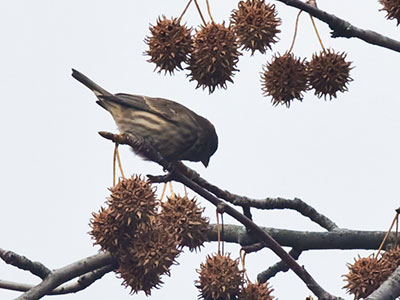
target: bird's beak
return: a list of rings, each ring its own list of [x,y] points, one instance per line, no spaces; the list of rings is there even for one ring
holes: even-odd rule
[[[210,158],[206,158],[206,159],[201,160],[202,164],[206,167],[208,167],[209,162]]]

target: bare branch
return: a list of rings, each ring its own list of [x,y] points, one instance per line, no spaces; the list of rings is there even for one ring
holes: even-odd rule
[[[41,263],[39,262],[34,262],[30,260],[24,256],[22,256],[11,251],[7,251],[3,249],[0,248],[0,258],[2,258],[4,262],[5,262],[23,270],[25,270],[29,271],[33,274],[43,279],[51,273],[51,270],[49,269]]]
[[[362,40],[370,44],[379,46],[396,51],[396,52],[400,52],[400,42],[380,34],[376,32],[371,30],[367,30],[359,28],[342,19],[335,16],[306,3],[299,0],[276,0],[284,3],[289,6],[295,7],[309,13],[316,18],[328,24],[332,31],[332,37],[341,37],[350,38],[354,37]]]
[[[266,270],[258,274],[257,279],[258,282],[262,282],[262,283],[267,281],[278,273],[281,272],[286,272],[290,269],[284,261],[280,261],[270,267]],[[289,251],[289,254],[296,260],[298,259],[302,252],[302,251],[297,249],[293,249]]]
[[[63,285],[46,294],[49,295],[56,295],[74,293],[78,292],[86,288],[90,285],[97,280],[102,278],[105,274],[113,270],[116,267],[113,265],[109,265],[104,267],[103,267],[80,276],[77,282],[72,283]],[[26,292],[35,286],[30,284],[19,283],[8,281],[0,280],[0,289],[6,289],[16,291]]]
[[[92,271],[114,263],[114,259],[112,258],[111,254],[107,253],[101,253],[91,256],[73,263],[62,268],[57,269],[53,271],[39,284],[29,290],[17,298],[15,300],[35,300],[39,299],[45,295],[47,295],[57,287],[66,282],[74,278],[82,275]]]
[[[364,231],[343,229],[339,229],[329,232],[319,232],[301,231],[263,227],[259,228],[267,233],[283,247],[289,247],[301,250],[316,250],[333,249],[348,250],[359,249],[374,250],[378,249],[381,242],[386,233],[382,231]],[[224,242],[238,243],[242,246],[252,245],[259,242],[253,235],[247,233],[246,229],[242,226],[236,225],[224,224]],[[216,224],[212,224],[209,231],[207,233],[208,241],[218,241]],[[394,242],[394,235],[385,243],[389,244]]]

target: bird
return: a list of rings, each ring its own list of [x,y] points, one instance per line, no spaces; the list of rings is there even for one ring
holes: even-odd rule
[[[109,112],[112,116],[121,134],[122,133],[133,134],[142,138],[145,142],[150,144],[166,160],[171,163],[183,160],[197,162],[201,162],[206,168],[209,164],[210,158],[216,151],[218,147],[218,139],[215,128],[211,122],[184,106],[174,101],[162,98],[122,93],[112,94],[101,87],[79,71],[72,69],[72,77],[80,82],[91,90],[97,97],[96,103]]]

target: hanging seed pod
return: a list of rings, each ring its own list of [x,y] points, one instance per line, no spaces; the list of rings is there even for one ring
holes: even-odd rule
[[[351,62],[345,61],[346,55],[344,52],[340,54],[328,49],[327,51],[322,51],[318,54],[313,54],[312,59],[307,65],[307,70],[308,80],[311,88],[315,89],[315,93],[320,99],[323,95],[326,100],[327,95],[331,100],[333,96],[335,99],[338,91],[342,92],[347,91],[347,85],[352,79],[349,74],[351,69]]]
[[[180,247],[188,247],[190,251],[196,250],[196,249],[201,247],[206,239],[206,233],[209,227],[209,223],[208,219],[202,216],[204,208],[200,208],[194,199],[190,199],[186,196],[182,197],[178,195],[173,195],[172,197],[168,197],[166,202],[161,203],[161,212],[159,216],[161,222],[169,231],[179,239]]]
[[[271,295],[273,289],[269,287],[267,282],[265,283],[248,283],[241,291],[239,296],[239,300],[271,300],[275,298]]]
[[[95,241],[94,243],[100,245],[102,249],[113,253],[130,243],[134,236],[137,224],[149,222],[151,216],[156,215],[158,202],[157,202],[154,190],[150,181],[146,181],[139,176],[133,176],[128,179],[123,179],[114,187],[110,188],[111,194],[107,202],[108,208],[103,208],[97,213],[93,213],[93,217],[90,222],[91,229],[90,233]]]
[[[256,50],[263,54],[269,49],[271,49],[271,45],[277,42],[278,40],[276,36],[280,31],[277,27],[281,24],[281,20],[277,16],[274,5],[265,4],[264,0],[248,0],[238,2],[238,9],[234,10],[231,15],[231,22],[233,31],[235,32],[243,49],[247,50],[251,50],[252,56]]]
[[[180,24],[180,20],[176,18],[168,19],[164,16],[161,18],[159,17],[155,26],[151,25],[150,28],[151,35],[145,38],[145,43],[150,47],[145,53],[151,58],[147,61],[155,64],[159,70],[158,72],[164,71],[172,74],[176,70],[182,70],[182,63],[187,63],[189,54],[192,50],[193,43],[191,33],[192,29]]]
[[[349,273],[344,276],[347,283],[344,287],[349,294],[353,294],[356,299],[365,298],[378,288],[382,282],[386,280],[392,272],[389,264],[383,260],[379,260],[372,255],[365,258],[358,257],[353,264],[348,264]]]
[[[239,262],[238,259],[234,260],[229,257],[229,255],[224,255],[217,254],[213,256],[207,256],[206,262],[200,265],[200,270],[196,270],[200,275],[200,279],[196,281],[196,285],[200,292],[200,299],[211,300],[228,300],[235,299],[239,296],[240,288],[243,283],[243,271],[240,271],[238,267]]]
[[[162,283],[161,275],[170,275],[170,266],[176,263],[176,259],[180,252],[177,248],[178,244],[176,237],[169,233],[162,224],[158,222],[157,218],[153,218],[149,224],[143,223],[138,226],[135,237],[130,246],[123,251],[118,252],[117,256],[119,263],[119,267],[117,271],[118,275],[123,279],[123,284],[127,287],[131,288],[131,293],[136,293],[140,291],[144,291],[146,295],[150,295],[153,288],[159,288]]]
[[[390,20],[392,19],[396,19],[397,23],[397,27],[400,23],[400,0],[381,0],[379,1],[383,6],[382,10],[386,11],[386,18]]]
[[[203,89],[208,88],[210,93],[214,92],[216,87],[226,88],[226,81],[233,82],[232,77],[234,72],[237,71],[236,66],[240,54],[236,37],[232,30],[224,24],[209,23],[197,30],[194,39],[194,47],[190,57],[188,69],[190,72],[189,76],[191,81],[197,81],[196,88],[203,87]]]
[[[263,68],[263,73],[261,77],[262,85],[262,89],[265,95],[273,97],[271,101],[273,105],[283,104],[289,107],[292,100],[297,99],[301,101],[303,97],[302,93],[308,89],[306,66],[305,59],[296,58],[292,53],[285,53],[283,56],[275,55],[270,63],[268,63]]]

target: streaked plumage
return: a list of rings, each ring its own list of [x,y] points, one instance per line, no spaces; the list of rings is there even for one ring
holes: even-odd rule
[[[138,95],[124,94],[125,93],[111,94],[105,90],[81,73],[73,69],[72,76],[93,91],[98,98],[97,103],[111,113],[121,133],[133,133],[142,137],[145,141],[149,143],[167,160],[171,162],[183,160],[196,161],[200,161],[207,167],[210,157],[217,151],[218,141],[214,126],[206,119],[198,115],[184,106],[173,101],[161,98],[155,98]]]

